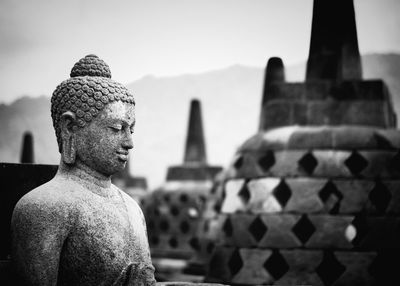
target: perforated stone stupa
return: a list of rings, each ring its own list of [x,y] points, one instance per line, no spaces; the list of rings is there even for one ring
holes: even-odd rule
[[[168,167],[166,182],[148,196],[141,200],[142,206],[146,219],[153,263],[156,269],[156,276],[158,281],[187,280],[184,276],[178,276],[185,272],[196,253],[201,247],[198,235],[198,228],[202,221],[206,201],[213,198],[211,192],[213,179],[223,168],[216,166],[210,166],[207,161],[205,142],[202,122],[200,101],[192,99],[183,165]],[[202,268],[202,261],[197,261],[200,266],[194,268]]]
[[[267,65],[259,129],[258,133],[246,141],[238,150],[230,166],[225,171],[225,179],[220,188],[222,207],[216,219],[219,231],[219,237],[208,268],[207,281],[243,285],[399,285],[398,265],[400,241],[400,133],[396,128],[396,118],[386,84],[380,80],[362,80],[360,55],[358,48],[353,1],[331,1],[315,0],[314,4],[310,52],[307,67],[306,81],[302,83],[285,83],[283,62],[277,58],[270,59]]]

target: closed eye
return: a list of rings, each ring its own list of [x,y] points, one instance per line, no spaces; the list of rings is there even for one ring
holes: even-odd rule
[[[110,126],[109,126],[112,130],[117,131],[121,131],[122,129],[122,125],[112,125]]]

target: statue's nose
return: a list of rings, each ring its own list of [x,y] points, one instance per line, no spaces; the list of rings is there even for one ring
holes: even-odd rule
[[[132,149],[134,147],[133,142],[132,134],[128,131],[129,132],[125,132],[125,137],[122,143],[122,146],[127,149]]]

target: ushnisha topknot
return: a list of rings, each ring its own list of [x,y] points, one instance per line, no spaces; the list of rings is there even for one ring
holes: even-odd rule
[[[72,69],[70,75],[72,77],[59,84],[53,93],[51,100],[51,114],[55,130],[60,152],[62,151],[61,129],[59,125],[61,116],[64,112],[71,111],[76,115],[76,125],[81,128],[92,121],[107,104],[116,101],[120,101],[132,104],[135,104],[134,97],[125,86],[111,79],[111,72],[109,66],[102,60],[95,55],[91,54],[79,60]]]
[[[97,55],[90,54],[81,59],[76,63],[75,64],[71,71],[70,76],[70,77],[87,76],[99,76],[109,78],[111,78],[111,72],[109,66],[101,59],[96,56]]]

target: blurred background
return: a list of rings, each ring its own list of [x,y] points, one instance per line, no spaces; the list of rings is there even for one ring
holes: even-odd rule
[[[125,0],[118,1],[94,0],[48,0],[22,1],[0,0],[0,162],[19,162],[23,132],[30,131],[34,136],[35,163],[58,164],[59,156],[50,115],[50,97],[56,86],[68,77],[73,64],[88,54],[96,54],[110,66],[114,80],[127,85],[135,95],[137,103],[137,123],[134,136],[135,147],[131,155],[130,168],[132,174],[146,177],[150,190],[164,182],[167,166],[182,163],[188,121],[190,99],[196,98],[201,100],[208,161],[212,164],[227,166],[238,145],[257,131],[265,64],[270,57],[280,56],[285,64],[287,81],[304,81],[305,63],[308,56],[312,15],[312,0],[189,0],[147,1]],[[362,57],[364,79],[383,78],[390,89],[396,111],[400,115],[400,0],[354,0],[359,46]]]

